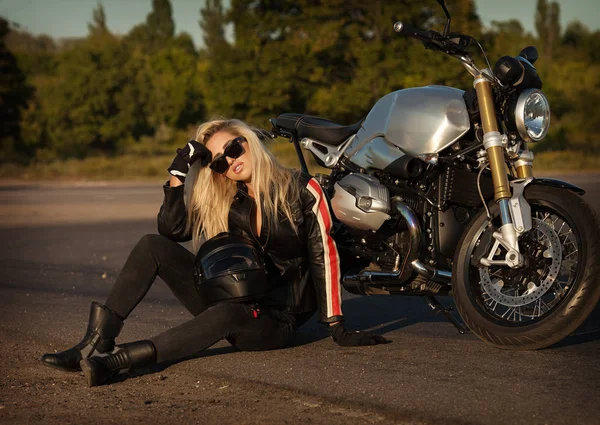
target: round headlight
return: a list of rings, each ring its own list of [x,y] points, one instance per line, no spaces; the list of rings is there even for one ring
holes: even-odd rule
[[[515,122],[520,135],[526,142],[535,142],[544,138],[548,131],[550,123],[550,108],[549,103],[543,92],[537,89],[528,89],[521,93],[517,101],[515,109]]]

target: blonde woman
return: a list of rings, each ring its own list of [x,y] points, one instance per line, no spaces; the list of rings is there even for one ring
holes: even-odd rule
[[[330,335],[339,345],[369,345],[389,342],[383,337],[367,332],[349,332],[344,328],[341,301],[339,255],[330,233],[332,222],[328,202],[318,182],[310,176],[283,168],[260,141],[257,130],[238,120],[212,120],[199,127],[195,138],[178,152],[169,170],[171,177],[164,187],[165,197],[158,216],[158,235],[151,234],[143,237],[131,252],[104,305],[92,303],[87,331],[81,342],[68,350],[54,354],[45,354],[41,359],[46,365],[69,371],[83,370],[90,386],[103,384],[120,371],[165,362],[171,362],[191,357],[224,338],[240,350],[266,350],[284,348],[292,343],[297,328],[318,310],[318,320],[329,326]],[[177,243],[192,240],[193,251],[197,251],[202,241],[225,231],[235,231],[254,241],[263,253],[269,279],[269,293],[257,303],[219,303],[211,307],[198,289],[193,278],[194,254]],[[158,275],[195,318],[149,339],[115,347],[115,341],[126,318],[146,294]],[[189,187],[184,200],[184,183]]]

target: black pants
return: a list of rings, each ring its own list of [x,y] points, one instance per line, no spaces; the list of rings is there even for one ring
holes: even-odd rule
[[[157,276],[161,277],[179,300],[195,318],[150,339],[156,347],[158,362],[173,361],[192,356],[225,338],[238,349],[251,351],[282,348],[290,344],[295,336],[296,322],[292,315],[274,310],[265,311],[256,318],[253,315],[250,306],[239,303],[223,303],[207,308],[207,303],[195,288],[193,277],[194,255],[179,244],[159,235],[149,235],[143,237],[131,252],[110,293],[105,304],[110,309],[125,318],[143,298],[152,285]]]

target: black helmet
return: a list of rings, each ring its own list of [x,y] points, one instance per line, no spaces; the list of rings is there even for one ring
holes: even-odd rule
[[[211,305],[221,302],[237,302],[256,301],[263,297],[268,291],[268,283],[261,251],[248,239],[242,236],[223,232],[201,244],[195,260],[194,273],[195,284]]]

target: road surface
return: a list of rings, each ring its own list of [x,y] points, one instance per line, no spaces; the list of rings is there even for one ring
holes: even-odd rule
[[[532,352],[509,352],[489,347],[472,335],[459,335],[450,323],[431,313],[421,298],[344,296],[344,308],[349,327],[371,329],[388,337],[394,343],[372,347],[340,348],[327,337],[326,331],[313,320],[300,329],[294,347],[271,352],[239,352],[223,342],[193,359],[173,365],[146,369],[112,385],[88,389],[80,373],[64,373],[40,365],[41,354],[67,348],[78,342],[84,332],[91,300],[103,301],[132,247],[143,234],[156,232],[155,217],[162,198],[161,182],[154,184],[0,184],[0,267],[0,423],[134,423],[301,423],[334,424],[376,423],[471,424],[600,424],[600,315],[597,310],[575,334],[551,349]],[[190,318],[162,282],[158,281],[127,321],[118,342],[144,339]],[[565,175],[565,179],[587,189],[586,199],[600,212],[600,189],[596,184],[599,174]]]

